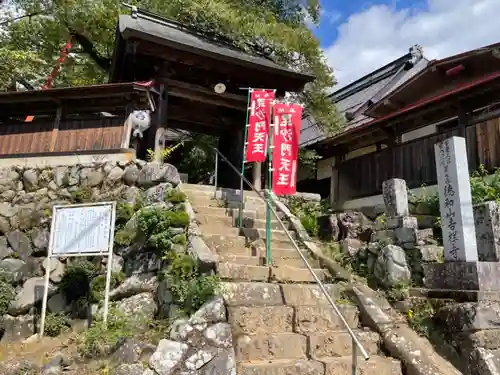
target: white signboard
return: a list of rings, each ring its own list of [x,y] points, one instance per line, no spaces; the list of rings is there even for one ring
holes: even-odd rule
[[[108,256],[106,279],[103,321],[106,323],[108,311],[113,249],[116,202],[104,202],[99,203],[68,205],[57,205],[53,207],[49,245],[45,279],[44,294],[42,304],[41,320],[39,338],[43,337],[47,306],[47,302],[51,268],[51,257],[85,256]]]
[[[97,205],[88,205],[54,206],[53,215],[53,225],[51,229],[52,244],[51,249],[51,256],[90,255],[97,254],[104,255],[109,253],[110,241],[114,227],[114,203],[106,203]]]

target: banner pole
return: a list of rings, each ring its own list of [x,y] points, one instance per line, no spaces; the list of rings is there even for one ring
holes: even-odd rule
[[[274,123],[274,99],[270,106],[269,136],[268,155],[268,168],[267,189],[266,222],[266,243],[267,265],[272,265],[271,235],[271,216],[272,214],[270,204],[271,206],[272,182],[272,175],[273,145],[273,133],[275,124]]]
[[[253,90],[252,88],[248,88],[247,109],[246,119],[244,133],[243,152],[242,159],[242,163],[240,183],[240,195],[239,218],[239,230],[241,234],[243,222],[243,217],[244,195],[243,191],[244,187],[244,183],[243,176],[244,178],[245,161],[247,142],[249,122],[250,106],[251,95]]]

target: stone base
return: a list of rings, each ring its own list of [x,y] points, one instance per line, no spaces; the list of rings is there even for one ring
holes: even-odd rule
[[[500,291],[500,263],[496,262],[447,262],[443,263],[422,264],[424,272],[424,287],[430,289],[473,291]]]
[[[410,296],[420,298],[447,300],[452,300],[456,302],[469,302],[492,301],[500,302],[500,291],[489,291],[467,290],[434,289],[416,288],[410,288]]]

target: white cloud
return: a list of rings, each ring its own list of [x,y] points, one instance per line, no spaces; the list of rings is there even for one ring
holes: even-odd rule
[[[325,53],[339,83],[335,89],[347,84],[407,53],[412,44],[420,44],[423,48],[425,57],[431,59],[442,58],[493,43],[500,42],[500,27],[498,27],[498,16],[500,12],[500,0],[427,0],[427,6],[420,10],[405,9],[397,11],[386,5],[375,5],[359,13],[351,15],[348,20],[338,27],[338,37],[333,45],[325,49]]]

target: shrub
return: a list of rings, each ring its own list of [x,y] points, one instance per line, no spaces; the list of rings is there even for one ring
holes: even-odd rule
[[[201,272],[196,262],[191,256],[186,254],[168,253],[166,257],[169,263],[163,274],[172,293],[174,303],[180,306],[184,313],[190,315],[195,312],[205,303],[217,293],[220,284],[220,280],[217,276]]]
[[[135,205],[127,203],[122,203],[117,206],[116,213],[116,219],[115,224],[117,227],[121,227],[129,221],[132,217],[136,210],[135,209]]]
[[[71,193],[72,200],[76,203],[82,203],[89,202],[91,199],[93,195],[92,188],[87,186],[83,187],[81,187]]]
[[[106,283],[106,275],[103,274],[95,277],[91,282],[91,302],[99,302],[104,299],[104,295]],[[110,290],[117,287],[124,281],[125,277],[124,272],[112,272],[111,275],[110,286]]]
[[[102,316],[98,316],[91,327],[85,332],[78,348],[78,350],[83,357],[93,358],[109,354],[113,347],[115,347],[119,340],[123,338],[130,337],[132,334],[132,330],[128,320],[125,315],[113,306],[111,304],[108,314],[107,325],[105,325],[102,319]]]
[[[0,316],[1,316],[7,313],[8,308],[10,304],[15,297],[16,295],[14,287],[4,280],[4,279],[0,274]]]
[[[170,227],[187,227],[189,223],[189,215],[185,212],[180,212],[168,211],[164,209],[156,207],[153,207],[141,210],[138,216],[138,230],[147,237],[164,232]]]
[[[60,290],[65,296],[67,301],[70,302],[78,300],[83,297],[87,297],[88,291],[89,293],[90,281],[97,275],[98,271],[96,266],[88,260],[77,258],[70,264],[66,268],[60,284]]]
[[[124,229],[120,229],[115,233],[114,240],[115,244],[119,245],[120,246],[130,246],[136,237],[136,233],[131,233],[130,231],[122,230]]]
[[[55,313],[48,313],[45,319],[44,334],[50,337],[55,337],[59,335],[68,326],[67,321],[64,315]]]
[[[177,204],[185,202],[187,199],[187,197],[185,193],[175,189],[171,189],[167,194],[165,198],[165,201],[167,201],[173,204]]]

